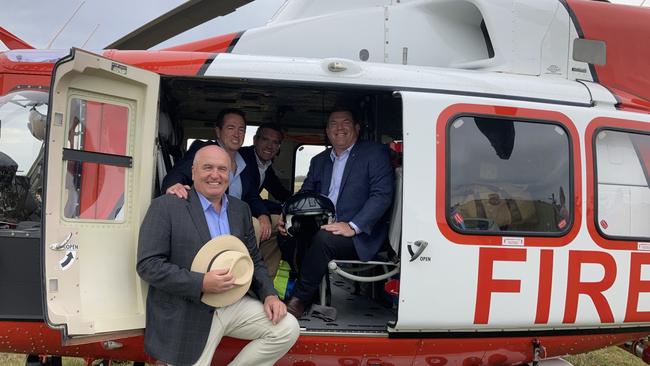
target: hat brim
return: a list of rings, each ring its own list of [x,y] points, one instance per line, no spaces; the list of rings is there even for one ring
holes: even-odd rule
[[[231,235],[222,235],[214,238],[207,242],[197,253],[192,263],[191,271],[195,272],[204,273],[208,271],[213,260],[218,254],[224,251],[236,251],[244,253],[250,258],[250,254],[247,248],[240,239]],[[232,289],[222,293],[204,293],[201,298],[201,302],[214,307],[222,307],[233,304],[244,296],[249,289],[252,281],[252,275],[243,285],[235,285]],[[254,265],[251,259],[250,264]]]

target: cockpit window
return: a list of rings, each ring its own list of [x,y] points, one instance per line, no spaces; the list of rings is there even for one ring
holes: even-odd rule
[[[41,216],[42,175],[42,169],[48,97],[48,93],[44,91],[24,90],[12,92],[0,98],[0,229],[27,229],[39,227]]]
[[[500,235],[517,233],[521,235],[559,235],[569,230],[572,216],[570,177],[570,143],[566,132],[560,125],[483,117],[460,117],[450,124],[448,130],[449,137],[448,192],[447,218],[451,226],[459,232],[468,233]]]

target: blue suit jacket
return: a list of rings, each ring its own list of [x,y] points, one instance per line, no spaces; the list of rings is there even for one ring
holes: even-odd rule
[[[257,217],[261,215],[279,214],[281,211],[281,205],[275,202],[262,199],[259,194],[264,188],[275,198],[281,202],[286,201],[293,193],[284,187],[275,173],[273,166],[269,166],[266,171],[264,180],[260,187],[260,175],[255,154],[254,145],[240,148],[239,152],[246,163],[246,167],[241,174],[241,178],[243,190],[247,194],[242,196],[243,200],[248,203],[254,216]]]
[[[365,261],[373,259],[381,247],[387,236],[388,227],[381,219],[393,200],[394,180],[394,173],[390,164],[388,148],[384,145],[372,142],[358,140],[351,151],[344,169],[336,209],[337,221],[354,222],[362,232],[353,237],[354,246],[360,259]],[[324,195],[328,195],[332,175],[333,165],[330,155],[332,149],[330,148],[312,158],[307,176],[300,191],[309,191],[318,192]]]

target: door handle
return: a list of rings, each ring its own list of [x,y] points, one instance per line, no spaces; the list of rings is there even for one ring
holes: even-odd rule
[[[412,262],[416,259],[423,253],[424,249],[428,246],[428,242],[422,240],[418,240],[413,243],[413,244],[416,248],[415,253],[413,250],[411,245],[406,246],[409,252],[410,256],[411,254],[410,262]]]
[[[70,232],[67,236],[62,242],[58,243],[53,243],[49,245],[49,248],[52,250],[58,251],[64,249],[70,240],[72,236],[72,232]]]

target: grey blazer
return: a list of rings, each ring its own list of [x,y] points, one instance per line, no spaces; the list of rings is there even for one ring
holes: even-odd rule
[[[189,271],[196,252],[211,238],[199,198],[193,188],[189,193],[187,201],[172,195],[163,195],[152,201],[140,229],[137,258],[137,271],[141,278],[149,284],[146,309],[145,351],[156,359],[179,366],[192,364],[197,361],[206,343],[215,309],[201,302],[203,274]],[[253,280],[248,294],[261,300],[270,295],[277,295],[256,244],[249,207],[242,200],[229,196],[228,216],[231,234],[239,238],[248,248],[255,266]]]

